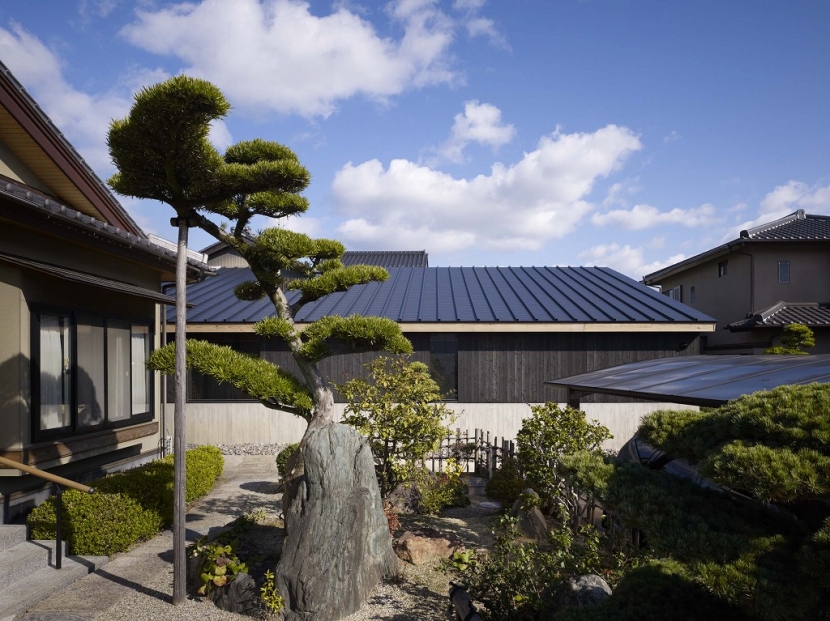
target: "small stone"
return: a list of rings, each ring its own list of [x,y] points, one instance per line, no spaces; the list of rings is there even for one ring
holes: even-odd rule
[[[425,528],[405,532],[393,545],[395,552],[399,558],[414,565],[422,565],[434,562],[441,559],[448,558],[455,552],[464,548],[463,543],[456,535],[443,533],[434,529]]]
[[[401,483],[388,496],[385,502],[392,507],[395,512],[402,515],[409,515],[418,513],[419,506],[421,501],[421,494],[416,485],[411,483]]]
[[[246,573],[241,573],[236,576],[234,580],[224,587],[211,591],[211,598],[217,607],[226,611],[252,616],[257,616],[261,613],[260,594],[253,577]]]
[[[591,574],[571,578],[564,584],[559,593],[557,599],[561,606],[593,606],[601,604],[612,594],[612,590],[604,579],[597,575]]]
[[[534,506],[527,510],[522,509],[522,498],[520,497],[514,503],[511,509],[510,516],[519,518],[517,527],[522,536],[532,539],[539,543],[543,543],[547,541],[547,535],[548,531],[546,522],[544,516],[538,506]],[[522,496],[533,496],[538,499],[539,495],[529,487],[522,491]]]

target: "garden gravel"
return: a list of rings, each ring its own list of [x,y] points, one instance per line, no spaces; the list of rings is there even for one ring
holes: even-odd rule
[[[113,558],[104,568],[49,598],[18,619],[22,621],[101,621],[118,620],[141,621],[240,621],[252,618],[220,610],[203,598],[189,598],[179,606],[172,606],[172,533],[165,531],[153,539]],[[225,525],[241,515],[261,509],[270,517],[277,517],[283,510],[276,484],[278,477],[273,457],[283,445],[261,444],[219,446],[226,456],[225,472],[211,494],[191,508],[188,514],[188,539],[193,540],[202,534]],[[449,612],[448,577],[435,567],[416,567],[400,561],[397,579],[378,585],[363,608],[343,621],[441,621],[453,619]],[[474,499],[471,507],[451,510],[440,517],[401,516],[402,529],[428,526],[458,534],[469,546],[488,545],[496,511],[479,505],[482,499]]]

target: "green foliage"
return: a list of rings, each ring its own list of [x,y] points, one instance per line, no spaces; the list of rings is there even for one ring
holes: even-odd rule
[[[267,317],[261,320],[254,325],[254,332],[262,338],[277,338],[287,343],[293,339],[296,333],[292,323],[287,320],[277,317]]]
[[[239,300],[248,301],[257,301],[266,296],[266,292],[259,282],[251,281],[246,281],[241,283],[234,288],[234,294]]]
[[[200,595],[207,595],[216,588],[220,588],[231,582],[240,574],[248,571],[246,564],[239,559],[234,552],[232,544],[224,545],[217,542],[208,543],[206,538],[202,538],[191,547],[189,555],[198,559],[197,572],[200,578],[201,584],[197,592]]]
[[[266,609],[270,612],[275,614],[280,612],[284,607],[284,600],[276,589],[274,573],[266,569],[264,582],[260,590],[261,595],[261,599]]]
[[[309,417],[313,406],[312,399],[305,385],[291,374],[265,360],[248,356],[229,347],[198,340],[188,339],[186,353],[187,366],[212,377],[221,383],[227,382],[270,407],[275,404],[296,410],[301,416]],[[152,352],[147,363],[148,368],[172,375],[175,369],[175,344],[171,343]]]
[[[575,535],[567,527],[551,531],[549,544],[541,545],[521,539],[516,526],[517,519],[503,516],[494,532],[494,544],[489,553],[478,551],[463,559],[450,561],[450,565],[468,587],[471,596],[485,605],[484,617],[489,621],[533,620],[546,617],[554,610],[556,592],[569,577],[591,573],[608,576],[607,565],[617,567],[623,560],[613,558],[600,549],[601,541],[597,532],[588,526]]]
[[[426,515],[437,515],[443,509],[453,506],[465,506],[470,502],[463,490],[463,481],[461,477],[462,468],[455,460],[449,459],[445,464],[444,472],[433,473],[422,466],[414,466],[402,471],[405,480],[414,483],[419,493],[418,513]]]
[[[815,346],[815,340],[813,332],[808,326],[801,324],[796,323],[787,325],[784,329],[781,339],[782,346],[769,346],[763,354],[784,355],[803,355],[808,353],[803,350]]]
[[[520,469],[529,486],[547,501],[558,503],[575,519],[578,506],[564,475],[561,461],[562,456],[584,451],[600,454],[602,442],[612,437],[607,428],[595,422],[588,422],[583,412],[569,407],[563,409],[553,402],[531,407],[532,417],[523,420],[522,427],[517,434],[518,461]]]
[[[520,472],[517,458],[509,457],[504,459],[500,467],[494,472],[492,477],[488,481],[485,488],[486,494],[489,498],[499,501],[504,509],[508,510],[519,497],[523,489],[527,488],[527,484]]]
[[[378,266],[354,265],[335,269],[330,269],[312,278],[292,281],[286,285],[286,289],[300,290],[302,294],[299,304],[305,304],[335,292],[345,291],[353,286],[373,282],[381,282],[387,280],[389,276],[387,270]]]
[[[63,515],[65,536],[69,543],[69,554],[110,555],[127,550],[133,543],[151,538],[172,523],[173,503],[173,474],[172,455],[131,470],[107,476],[94,483],[95,493],[91,494],[70,490],[63,493]],[[223,459],[217,447],[199,447],[186,453],[187,474],[185,491],[186,501],[191,502],[207,494],[222,471]],[[53,496],[33,510],[28,519],[32,539],[54,539],[56,535],[55,495]]]
[[[381,351],[396,354],[403,354],[412,352],[411,343],[401,333],[397,323],[387,318],[352,315],[348,317],[329,316],[321,318],[307,327],[302,334],[303,345],[299,352],[301,356],[310,361],[318,361],[335,353]]]
[[[788,386],[745,396],[715,410],[704,412],[659,412],[645,418],[638,432],[643,439],[672,456],[688,458],[709,479],[758,499],[744,500],[629,463],[622,463],[595,455],[573,455],[562,460],[572,487],[597,497],[624,527],[640,529],[652,555],[674,562],[670,588],[688,592],[678,598],[694,601],[702,590],[707,594],[700,605],[708,601],[724,610],[736,610],[734,618],[790,620],[809,618],[830,600],[830,581],[826,578],[830,562],[830,528],[825,518],[830,511],[830,385]],[[601,608],[609,613],[596,618],[625,618],[625,591]],[[664,616],[673,614],[674,607],[665,609]],[[761,503],[778,503],[777,510]]]
[[[387,496],[402,479],[402,469],[411,468],[436,449],[442,438],[450,432],[444,423],[452,414],[441,401],[440,388],[430,376],[428,368],[421,362],[408,362],[406,358],[392,358],[380,356],[366,366],[371,382],[357,377],[336,387],[348,403],[345,410],[343,422],[355,428],[368,438],[377,463],[377,473],[382,495]]]
[[[289,459],[299,448],[299,443],[287,444],[282,450],[280,450],[276,457],[276,463],[279,475],[284,478],[287,472],[287,464]]]

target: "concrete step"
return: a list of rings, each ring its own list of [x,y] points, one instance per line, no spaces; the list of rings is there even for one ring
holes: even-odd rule
[[[4,525],[0,526],[0,552],[26,541],[27,537],[27,526],[25,525]]]
[[[0,590],[0,621],[13,619],[15,615],[22,613],[53,594],[69,586],[76,581],[93,572],[105,565],[109,557],[92,557],[70,556],[62,559],[62,567],[59,571],[53,565],[39,569],[27,576],[25,580],[19,580],[4,589]]]
[[[5,589],[17,581],[24,580],[33,573],[41,569],[55,565],[55,541],[25,541],[0,552],[0,590]],[[62,547],[62,553],[65,559],[66,553],[66,544],[64,540]]]

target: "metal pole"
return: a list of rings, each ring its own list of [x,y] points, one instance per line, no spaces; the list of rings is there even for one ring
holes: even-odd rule
[[[176,332],[175,336],[176,350],[175,375],[174,438],[174,504],[173,527],[174,576],[173,585],[173,605],[179,605],[185,602],[186,594],[185,515],[186,511],[185,498],[185,487],[186,475],[185,458],[186,442],[185,438],[186,368],[186,273],[188,230],[188,221],[186,217],[179,216],[171,221],[178,225],[178,242],[176,276]]]
[[[55,567],[59,570],[62,566],[62,489],[60,485],[56,484],[56,546]]]

